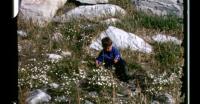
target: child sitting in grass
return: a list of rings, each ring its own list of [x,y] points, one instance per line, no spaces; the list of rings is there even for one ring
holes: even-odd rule
[[[104,37],[106,38],[103,38],[101,42],[102,42],[102,45],[103,49],[100,53],[98,57],[96,59],[96,65],[98,68],[100,64],[102,64],[107,68],[109,68],[113,66],[115,67],[115,72],[116,76],[120,79],[119,80],[126,82],[128,82],[128,81],[130,77],[127,74],[128,69],[127,68],[126,62],[122,59],[120,53],[118,49],[112,46],[112,42],[110,38],[108,37]]]

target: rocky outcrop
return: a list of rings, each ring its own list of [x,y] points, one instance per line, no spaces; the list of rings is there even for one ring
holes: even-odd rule
[[[30,21],[31,21],[35,24],[42,27],[44,26],[51,21],[51,20],[56,13],[58,9],[64,5],[67,1],[68,0],[23,0],[21,1],[20,10],[20,18]]]
[[[106,18],[106,19],[111,17],[120,16],[124,16],[126,13],[126,11],[122,8],[116,5],[110,4],[96,4],[98,5],[94,5],[80,6],[75,8],[71,10],[60,16],[56,16],[54,19],[55,22],[65,22],[73,20],[83,19],[92,20],[97,20]]]
[[[182,1],[176,0],[133,0],[134,5],[135,5],[137,10],[140,11],[146,12],[148,14],[155,14],[159,16],[171,15],[175,15],[179,17],[183,18],[183,3],[180,2]]]

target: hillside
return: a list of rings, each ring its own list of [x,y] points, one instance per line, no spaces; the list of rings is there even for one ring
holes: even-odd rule
[[[60,3],[56,2],[52,3],[39,0],[33,0],[32,4],[28,4],[24,3],[18,18],[18,49],[19,65],[18,72],[19,104],[24,104],[27,102],[31,104],[38,104],[39,102],[47,104],[180,104],[185,96],[181,96],[181,91],[182,83],[181,78],[183,75],[184,55],[184,48],[181,44],[184,37],[183,30],[183,19],[181,15],[182,11],[181,2],[177,3],[173,0],[148,0],[150,5],[146,5],[145,1],[125,0],[64,0]],[[104,36],[109,36],[113,41],[115,46],[119,48],[123,59],[125,59],[129,68],[129,72],[135,79],[125,83],[118,80],[114,73],[114,69],[110,70],[104,68],[103,66],[99,68],[95,68],[95,59],[102,48],[100,41]],[[44,3],[48,8],[38,5]],[[156,10],[151,8],[156,5],[158,5]],[[29,12],[32,8],[35,12]],[[36,23],[39,18],[39,24]],[[50,16],[47,12],[52,13]],[[36,6],[33,6],[35,1]],[[38,14],[35,13],[39,10]],[[27,5],[33,5],[29,7]],[[31,18],[29,21],[27,18]]]

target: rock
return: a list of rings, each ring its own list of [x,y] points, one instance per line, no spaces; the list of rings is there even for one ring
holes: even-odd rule
[[[18,29],[17,34],[22,37],[27,37],[27,33],[21,30],[19,30]]]
[[[55,54],[47,54],[49,58],[52,62],[57,62],[63,58],[62,56]]]
[[[41,90],[40,89],[36,89],[38,90],[35,90],[31,92],[30,93],[27,99],[26,100],[27,103],[30,104],[37,104],[46,102],[46,103],[50,101],[51,100],[51,96],[50,96]]]
[[[55,89],[59,87],[59,85],[55,83],[52,83],[48,85],[50,86],[50,87]]]
[[[57,32],[53,34],[52,39],[52,40],[57,42],[62,41],[63,37],[63,35],[61,33]]]
[[[183,18],[183,5],[180,1],[180,3],[177,2],[177,0],[134,0],[133,3],[134,1],[134,5],[135,5],[137,10],[140,11],[146,12],[148,14],[150,13],[155,14],[159,16],[173,15]]]
[[[176,44],[181,45],[182,41],[177,39],[176,37],[168,36],[166,35],[159,34],[152,36],[152,39],[157,42],[163,43],[168,42],[174,42]]]
[[[99,37],[95,40],[92,40],[92,42],[89,47],[92,49],[99,50],[103,49],[102,48],[101,43],[101,39],[107,36],[110,37],[110,38],[113,42],[113,46],[114,46],[120,49],[132,49],[130,50],[136,51],[136,50],[141,52],[148,53],[152,52],[152,46],[151,46],[143,40],[143,39],[136,35],[132,33],[129,33],[121,29],[111,26],[109,26],[107,30],[102,32]]]
[[[177,0],[177,3],[183,4],[183,0]]]
[[[115,18],[110,18],[108,19],[107,19],[103,21],[101,21],[101,23],[109,25],[115,24],[117,22],[121,22],[119,19]]]
[[[75,0],[81,3],[88,4],[95,4],[104,3],[108,3],[108,0]]]
[[[85,103],[83,104],[95,104],[89,101],[89,100],[85,100]]]
[[[152,104],[171,104],[175,104],[175,102],[173,98],[170,94],[166,93],[165,94],[161,94],[156,96],[153,101]],[[158,103],[158,102],[159,102],[160,103]]]
[[[66,0],[23,0],[21,1],[20,12],[20,18],[30,21],[31,21],[35,24],[42,27],[46,25],[47,23],[51,21],[51,20],[54,16],[59,8],[63,6],[64,6],[64,4],[68,1]]]
[[[67,56],[71,56],[71,52],[67,51],[68,52],[63,51],[62,50],[61,55],[65,57]]]
[[[125,10],[120,7],[116,5],[110,4],[99,4],[95,5],[91,5],[83,6],[76,7],[76,8],[71,10],[60,16],[56,16],[54,19],[55,22],[65,22],[73,20],[84,19],[93,20],[97,20],[105,18],[108,18],[116,16],[124,16],[126,14]]]

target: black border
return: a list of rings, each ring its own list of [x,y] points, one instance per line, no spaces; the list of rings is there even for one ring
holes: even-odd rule
[[[184,13],[183,11],[184,15],[184,19],[183,17],[184,23],[184,36],[182,44],[181,44],[184,48],[184,59],[183,74],[184,74],[182,78],[181,77],[182,82],[182,86],[181,91],[182,92],[181,95],[182,96],[184,95],[185,96],[183,104],[187,104],[188,102],[188,92],[187,94],[188,90],[188,85],[187,87],[188,83],[188,79],[187,81],[188,75],[188,67],[187,69],[188,65],[188,59],[187,54],[188,54],[187,50],[189,47],[187,46],[188,40],[188,34],[189,36],[188,32],[187,28],[188,29],[187,25],[188,27],[188,12],[187,14],[188,8],[188,0],[184,0],[184,6],[183,4],[184,8]]]
[[[1,51],[1,56],[0,61],[1,67],[1,74],[2,74],[0,78],[1,80],[1,84],[0,86],[3,93],[1,95],[1,102],[5,104],[13,104],[15,101],[17,104],[18,96],[18,89],[17,87],[18,73],[17,69],[18,65],[17,66],[18,61],[17,56],[18,58],[17,49],[17,34],[16,36],[17,24],[16,26],[17,21],[15,17],[14,19],[12,16],[13,5],[13,1],[9,0],[3,2],[1,7],[0,7],[2,12],[1,13],[1,35],[0,41]]]
[[[2,64],[1,67],[2,65],[1,71],[5,71],[6,72],[2,72],[2,76],[3,81],[0,82],[2,83],[1,86],[3,91],[4,91],[3,95],[6,99],[7,98],[9,99],[4,101],[9,102],[5,104],[10,104],[13,102],[17,102],[18,98],[18,94],[17,81],[18,77],[17,76],[18,63],[17,44],[17,32],[16,34],[17,26],[17,17],[13,18],[11,17],[13,16],[12,9],[13,4],[12,0],[11,2],[8,1],[8,5],[4,5],[8,8],[10,4],[10,8],[6,10],[4,7],[0,9],[4,11],[3,14],[3,15],[7,14],[5,12],[8,14],[5,19],[1,19],[2,22],[3,20],[3,25],[1,26],[4,34],[1,35],[2,38],[0,38],[1,39],[0,43],[2,50],[1,52],[4,52],[0,55],[2,55],[0,63]],[[184,41],[183,39],[184,53],[185,61],[183,69],[184,69],[184,75],[182,79],[183,81],[183,85],[182,90],[185,95],[185,101],[183,102],[187,103],[188,101],[188,96],[190,97],[191,95],[186,92],[190,91],[187,86],[191,83],[189,83],[187,79],[188,77],[188,70],[190,73],[190,69],[187,69],[188,65],[188,59],[190,63],[190,58],[186,56],[188,55],[187,49],[190,47],[186,44],[188,44],[188,35],[189,35],[191,36],[191,40],[192,38],[192,30],[191,33],[189,34],[188,33],[187,29],[188,27],[186,26],[190,26],[190,22],[196,22],[192,19],[188,21],[187,20],[188,13],[187,10],[190,9],[190,11],[193,11],[193,8],[188,8],[188,1],[191,5],[190,0],[184,0]],[[193,44],[194,43],[190,42],[192,44],[189,46],[193,46]],[[188,80],[191,81],[192,81],[193,78],[191,76],[191,80]],[[191,31],[192,29],[193,31],[192,27],[191,25]],[[192,51],[194,49],[191,49],[191,53]],[[18,0],[20,1],[22,0]],[[4,23],[5,21],[5,25]]]

